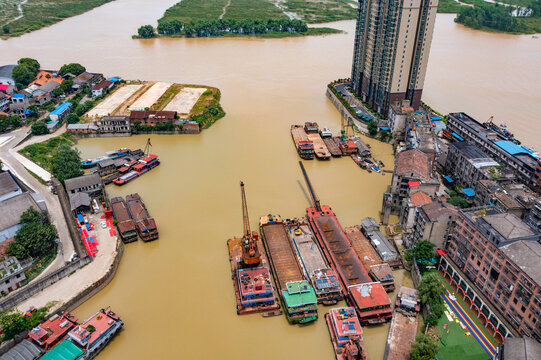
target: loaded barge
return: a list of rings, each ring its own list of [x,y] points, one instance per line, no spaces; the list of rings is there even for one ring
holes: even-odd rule
[[[318,319],[317,306],[317,298],[314,290],[304,278],[289,240],[286,229],[279,215],[269,215],[260,218],[260,230],[264,244],[268,254],[271,267],[277,287],[280,292],[283,305],[286,315],[290,323],[306,323]]]
[[[307,137],[313,144],[315,155],[318,159],[325,160],[330,158],[331,154],[327,148],[319,133],[318,123],[313,122],[306,122],[304,128]]]
[[[322,139],[332,156],[337,157],[341,157],[343,154],[339,146],[339,138],[335,138],[331,136],[332,137],[322,137]]]
[[[317,240],[329,262],[333,266],[339,277],[343,288],[347,290],[348,301],[357,309],[361,323],[366,324],[375,324],[390,321],[392,314],[390,300],[380,282],[372,282],[361,261],[353,249],[333,211],[329,206],[322,206],[315,194],[302,162],[299,162],[314,204],[315,205],[306,209],[309,222],[313,230]]]
[[[138,235],[144,242],[155,240],[159,236],[155,220],[151,217],[146,207],[139,194],[137,193],[126,196],[127,207],[131,217],[135,223]]]
[[[117,223],[116,225],[121,238],[124,243],[128,243],[133,242],[137,240],[137,234],[135,224],[128,211],[128,209],[124,200],[122,197],[116,197],[111,199],[111,206],[114,217]]]
[[[160,164],[159,160],[157,156],[153,154],[149,154],[136,161],[132,161],[121,167],[118,171],[121,175],[114,179],[113,183],[120,186],[125,184],[140,176],[145,173],[149,171]]]
[[[385,360],[409,360],[411,356],[411,343],[415,341],[418,323],[418,314],[420,307],[418,292],[416,289],[401,287],[396,300],[395,309],[389,332],[384,357]]]
[[[325,316],[332,343],[334,348],[335,356],[336,360],[368,360],[367,352],[362,337],[362,329],[354,307],[332,308]]]
[[[341,286],[335,271],[331,269],[328,263],[322,254],[306,219],[294,219],[285,221],[288,234],[300,264],[305,276],[310,282],[314,289],[319,302],[325,305],[332,305],[343,299]]]
[[[302,159],[309,160],[314,158],[314,146],[312,142],[308,140],[307,134],[301,125],[291,125],[291,134],[297,151],[299,155]]]
[[[278,313],[280,308],[273,286],[269,270],[267,266],[267,262],[257,231],[251,231],[250,226],[246,199],[243,182],[240,182],[243,214],[244,233],[242,238],[237,238],[229,239],[227,243],[229,251],[229,256],[237,305],[237,314],[240,315],[261,312],[266,312],[269,314]]]

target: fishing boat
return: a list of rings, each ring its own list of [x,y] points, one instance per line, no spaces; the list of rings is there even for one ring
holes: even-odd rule
[[[339,308],[331,309],[325,316],[326,321],[334,349],[336,360],[366,360],[368,359],[362,336],[362,329],[354,307],[343,307]]]

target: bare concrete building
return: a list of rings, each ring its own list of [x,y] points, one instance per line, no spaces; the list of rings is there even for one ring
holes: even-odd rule
[[[387,1],[359,0],[354,46],[354,54],[351,79],[354,91],[373,107],[378,112],[387,116],[391,104],[403,104],[404,99],[408,101],[410,106],[418,108],[420,103],[438,4],[438,0],[419,0],[403,1],[393,0]]]
[[[407,237],[408,241],[411,243],[422,240],[427,240],[436,245],[436,248],[443,249],[458,213],[458,209],[454,206],[443,202],[433,202],[419,207],[417,214],[415,217],[413,228],[411,232]]]

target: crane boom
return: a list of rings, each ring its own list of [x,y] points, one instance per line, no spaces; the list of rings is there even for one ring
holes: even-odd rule
[[[250,228],[249,218],[247,204],[246,196],[244,187],[244,183],[240,181],[242,203],[243,223],[243,234],[241,248],[242,246],[242,265],[247,267],[251,267],[258,266],[261,260],[261,256],[257,246],[258,235],[256,231],[252,232]]]
[[[243,221],[243,229],[244,227],[243,236],[245,237],[249,237],[251,236],[251,232],[248,213],[246,196],[244,186],[244,184],[241,180],[240,184],[241,190],[242,205]]]
[[[306,171],[302,162],[303,161],[299,161],[299,164],[303,173],[304,178],[308,188],[313,201],[314,205],[318,211],[322,211],[321,210],[320,202],[313,188]]]

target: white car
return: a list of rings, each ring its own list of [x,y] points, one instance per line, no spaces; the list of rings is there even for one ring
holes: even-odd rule
[[[104,230],[107,226],[105,221],[104,221],[101,222],[101,226]]]

